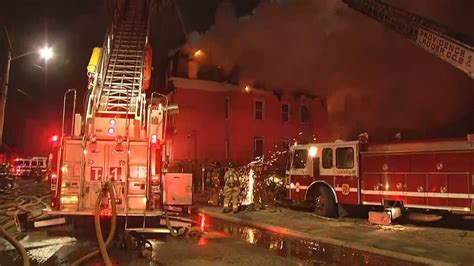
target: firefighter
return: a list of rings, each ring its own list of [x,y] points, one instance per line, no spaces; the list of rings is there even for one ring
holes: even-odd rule
[[[254,208],[257,209],[263,210],[265,209],[264,200],[264,195],[266,188],[262,166],[257,166],[256,168],[255,166],[254,177],[254,183],[253,198]]]
[[[238,210],[238,199],[240,192],[240,187],[239,176],[237,172],[234,168],[233,163],[229,162],[228,165],[228,169],[225,174],[224,179],[224,201],[223,212],[225,213],[229,212],[229,203],[232,202],[232,211],[237,214]]]
[[[210,187],[210,191],[209,204],[213,206],[217,206],[219,205],[219,201],[220,181],[220,176],[219,172],[217,168],[214,168],[212,171],[210,180],[211,184]]]

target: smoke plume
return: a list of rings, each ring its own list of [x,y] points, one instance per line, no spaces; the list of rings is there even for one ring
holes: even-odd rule
[[[327,97],[330,126],[332,138],[353,138],[359,133],[365,131],[374,136],[388,136],[399,132],[420,136],[440,137],[447,134],[462,135],[473,129],[474,82],[467,75],[415,46],[402,36],[389,30],[379,23],[349,8],[339,0],[262,1],[250,16],[237,18],[232,4],[226,1],[219,6],[212,29],[202,35],[192,34],[191,45],[206,51],[208,63],[219,65],[227,75],[237,70],[241,83],[258,81],[268,88],[290,91],[306,91],[312,94]],[[473,1],[424,0],[420,1],[391,1],[386,2],[427,17],[472,36],[474,32],[474,24],[470,11],[474,9]]]

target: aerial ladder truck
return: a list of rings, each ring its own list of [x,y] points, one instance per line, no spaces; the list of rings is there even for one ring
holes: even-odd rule
[[[192,181],[191,174],[177,173],[166,173],[163,169],[166,128],[166,119],[169,111],[178,107],[168,106],[167,96],[154,92],[148,100],[146,92],[150,88],[152,51],[149,41],[149,12],[152,1],[144,0],[117,0],[112,22],[106,34],[103,46],[94,48],[87,70],[89,81],[83,114],[75,114],[76,90],[68,90],[64,96],[62,134],[52,138],[53,146],[51,173],[51,207],[49,214],[67,216],[92,216],[95,212],[97,198],[105,183],[112,184],[116,208],[116,216],[125,216],[125,228],[130,218],[143,219],[142,230],[149,228],[145,223],[155,217],[163,217],[165,207],[177,213],[184,213],[192,203]],[[73,99],[71,129],[68,133],[64,126],[67,100]],[[101,200],[101,215],[110,215],[112,202],[106,195],[100,195],[106,197]]]
[[[351,8],[369,17],[378,21],[387,27],[399,33],[421,48],[466,73],[469,77],[474,78],[474,43],[472,37],[452,30],[447,27],[429,19],[425,18],[396,7],[387,4],[379,0],[341,0]]]

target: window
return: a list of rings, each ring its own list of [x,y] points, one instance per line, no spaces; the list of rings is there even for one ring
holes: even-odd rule
[[[264,118],[264,102],[260,100],[256,100],[258,101],[255,101],[255,119],[258,120],[263,120]]]
[[[264,155],[264,138],[260,137],[256,137],[254,140],[254,157],[260,157]]]
[[[336,164],[337,168],[342,169],[350,169],[354,167],[354,151],[352,147],[347,147],[343,148],[337,148],[336,151]]]
[[[229,97],[226,97],[225,100],[225,119],[228,119],[229,117],[229,102],[230,104],[229,99]]]
[[[32,161],[32,166],[35,167],[37,166],[37,161]]]
[[[281,105],[282,119],[283,122],[288,122],[290,117],[290,112],[289,114],[290,107],[289,109],[289,104],[284,103],[284,104]]]
[[[306,163],[308,155],[308,150],[306,149],[301,149],[299,150],[295,150],[293,158],[293,168],[297,169],[301,169],[306,167]]]
[[[334,167],[333,166],[333,152],[331,148],[324,148],[322,152],[322,167],[326,169]]]
[[[280,150],[284,151],[288,151],[290,146],[290,140],[288,139],[282,139],[282,149]]]
[[[304,123],[308,123],[309,121],[309,110],[307,106],[301,106],[301,122]]]

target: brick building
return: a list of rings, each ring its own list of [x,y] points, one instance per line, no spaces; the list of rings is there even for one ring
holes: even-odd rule
[[[327,117],[326,104],[323,98],[297,93],[285,94],[274,91],[255,88],[247,91],[242,87],[223,82],[173,77],[169,79],[174,90],[169,94],[171,103],[179,105],[179,114],[170,117],[169,126],[168,145],[167,149],[170,161],[178,162],[189,161],[204,163],[214,161],[226,162],[232,161],[239,165],[246,164],[258,156],[264,155],[268,156],[279,150],[284,150],[295,141],[310,141],[315,138],[319,141],[325,140],[327,136]]]

